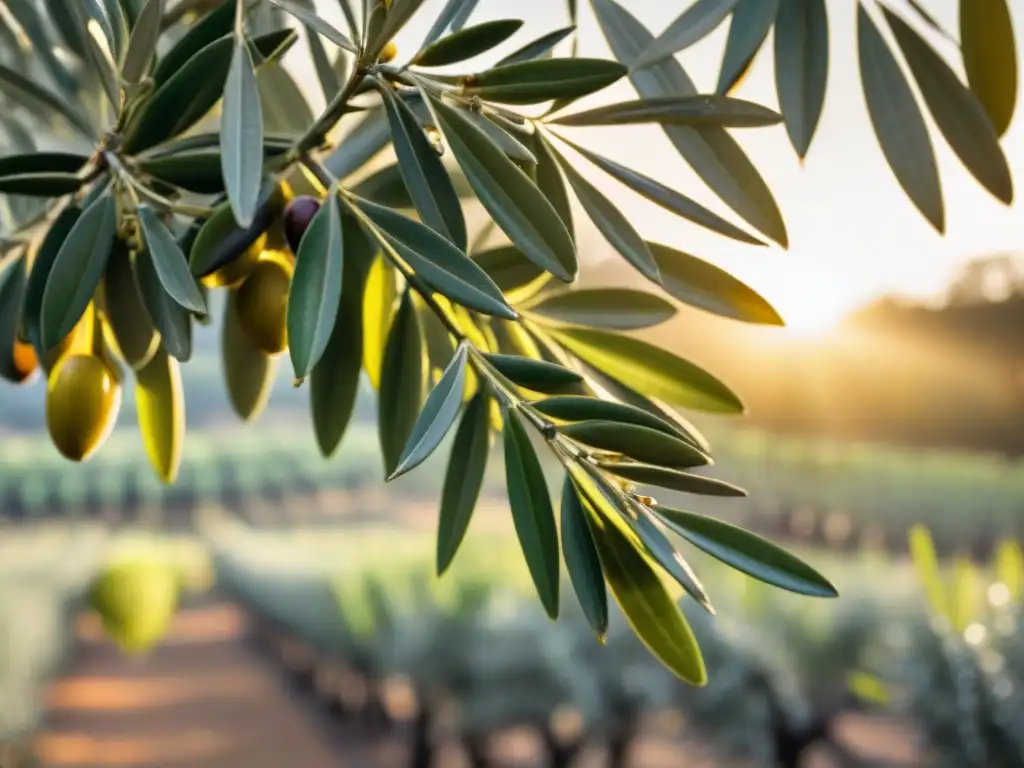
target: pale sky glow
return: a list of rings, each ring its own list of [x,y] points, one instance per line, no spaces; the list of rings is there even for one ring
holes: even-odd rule
[[[962,167],[936,130],[932,130],[946,202],[947,234],[941,238],[909,202],[888,169],[869,122],[861,91],[856,54],[853,0],[829,0],[832,51],[828,93],[823,117],[805,163],[801,165],[789,143],[783,126],[733,131],[766,179],[780,205],[789,230],[790,249],[752,247],[706,232],[654,206],[581,161],[581,170],[605,190],[647,239],[667,243],[727,268],[764,293],[793,324],[808,326],[835,319],[845,310],[884,291],[922,295],[936,292],[965,259],[996,252],[1024,252],[1024,124],[1022,107],[1002,142],[1017,184],[1017,203],[1007,208],[986,193]],[[665,182],[740,224],[676,153],[658,127],[565,129],[578,143]],[[481,0],[472,22],[509,17],[526,19],[525,27],[501,49],[503,53],[568,22],[562,0]],[[679,57],[702,92],[713,92],[727,25]],[[747,78],[734,95],[777,108],[770,37]],[[623,4],[657,35],[686,6],[681,0],[627,0]],[[609,51],[586,0],[580,0],[580,55],[609,56]],[[420,40],[432,14],[445,0],[428,0],[414,22],[398,39],[401,61]],[[581,231],[583,269],[597,269],[608,248],[588,223]],[[956,0],[925,0],[924,4],[951,31],[957,30]],[[636,97],[625,80],[580,105]],[[335,0],[318,0],[324,16],[342,24]],[[301,71],[315,109],[321,103],[312,72]],[[1024,0],[1010,0],[1016,26],[1024,25]],[[932,38],[942,53],[950,53],[949,45]],[[290,58],[301,64],[304,53]]]

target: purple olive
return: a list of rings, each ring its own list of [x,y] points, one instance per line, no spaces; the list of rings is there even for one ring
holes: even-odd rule
[[[301,240],[313,218],[320,208],[320,202],[312,196],[305,195],[294,198],[287,204],[284,214],[284,230],[287,243],[292,252],[297,254]]]

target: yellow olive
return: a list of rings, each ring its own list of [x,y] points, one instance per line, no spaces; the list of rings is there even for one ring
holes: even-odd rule
[[[379,55],[379,62],[386,63],[392,61],[397,56],[398,50],[396,43],[393,41],[389,41],[384,47]]]
[[[115,425],[121,399],[121,388],[113,372],[99,357],[83,354],[70,354],[59,361],[50,374],[46,402],[46,421],[51,440],[62,455],[73,461],[83,461],[93,454],[107,438]]]
[[[17,383],[23,383],[29,380],[38,368],[39,361],[34,348],[31,344],[24,342],[19,339],[15,339],[12,352],[12,372]]]
[[[285,254],[279,251],[266,251],[237,291],[236,302],[237,318],[242,329],[256,348],[268,355],[280,355],[287,347],[287,304],[293,270],[292,260]]]
[[[268,236],[264,233],[238,257],[218,270],[202,278],[201,282],[208,288],[237,287],[248,275],[260,257],[267,244]]]

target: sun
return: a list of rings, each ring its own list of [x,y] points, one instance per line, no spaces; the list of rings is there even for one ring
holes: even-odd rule
[[[806,340],[817,340],[825,337],[835,330],[849,308],[843,301],[828,301],[821,297],[815,300],[802,297],[800,301],[795,301],[780,307],[780,312],[785,322],[785,333],[788,337]]]

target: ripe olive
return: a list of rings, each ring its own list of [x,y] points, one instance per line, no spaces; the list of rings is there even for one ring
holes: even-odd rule
[[[313,218],[319,210],[321,205],[315,197],[303,195],[292,200],[285,209],[284,216],[284,228],[287,244],[293,253],[297,254],[301,240]]]
[[[50,373],[46,401],[46,421],[51,440],[62,455],[73,461],[83,461],[93,454],[107,438],[115,425],[121,399],[121,387],[113,371],[100,357],[84,354],[71,354],[60,360]]]
[[[34,348],[31,344],[15,338],[12,351],[11,363],[12,373],[16,383],[23,383],[29,380],[38,368],[39,361]]]
[[[379,55],[379,62],[386,63],[392,61],[397,56],[398,50],[396,43],[393,41],[389,41],[384,47]]]
[[[237,291],[236,298],[237,318],[242,329],[256,348],[268,355],[280,355],[287,347],[287,304],[293,270],[293,264],[288,255],[278,251],[266,251]]]

